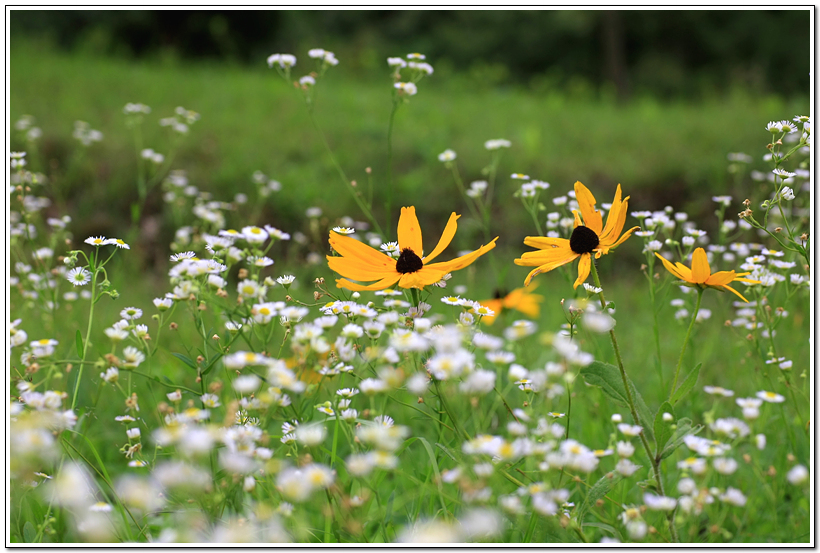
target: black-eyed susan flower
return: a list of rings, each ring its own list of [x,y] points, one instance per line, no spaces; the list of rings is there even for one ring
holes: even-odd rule
[[[422,244],[422,235],[415,212],[415,207],[402,207],[397,231],[399,255],[395,259],[354,239],[331,231],[329,240],[331,246],[340,256],[327,256],[329,268],[345,277],[336,281],[338,287],[356,291],[374,291],[392,287],[397,283],[400,288],[422,288],[440,281],[448,273],[466,267],[482,255],[494,248],[497,238],[475,251],[446,262],[431,263],[450,243],[456,231],[459,215],[452,213],[440,240],[434,249],[425,256]],[[377,281],[369,286],[350,281]]]
[[[576,182],[574,186],[580,212],[574,211],[574,229],[569,239],[546,237],[528,237],[523,241],[526,245],[539,248],[539,251],[524,253],[515,263],[522,266],[537,266],[526,277],[525,286],[529,285],[532,278],[538,274],[546,272],[571,262],[580,257],[578,269],[578,277],[574,284],[575,289],[586,280],[590,271],[593,252],[597,260],[622,243],[639,227],[634,227],[621,234],[626,218],[629,197],[621,199],[621,189],[619,184],[604,226],[602,212],[595,209],[596,200],[590,191],[580,182]]]
[[[755,284],[760,281],[742,278],[751,273],[735,273],[735,271],[720,271],[712,274],[705,250],[698,247],[692,254],[692,265],[691,269],[679,262],[674,264],[657,253],[656,257],[660,258],[667,270],[676,277],[691,285],[701,288],[711,287],[720,290],[727,290],[733,293],[748,303],[747,299],[727,284],[737,281]]]
[[[504,309],[511,310],[516,310],[532,318],[537,318],[540,312],[540,302],[544,299],[542,295],[532,293],[538,285],[535,285],[530,288],[518,288],[512,291],[504,297],[499,297],[489,300],[483,300],[478,302],[480,305],[490,309],[495,314],[483,316],[481,320],[488,324],[492,324],[496,318]],[[474,312],[479,313],[475,309]]]

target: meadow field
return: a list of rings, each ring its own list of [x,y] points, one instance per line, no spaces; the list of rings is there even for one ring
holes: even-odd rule
[[[706,98],[662,100],[641,94],[625,102],[580,80],[570,87],[552,88],[546,81],[508,84],[482,72],[463,72],[414,53],[364,51],[353,60],[316,50],[277,54],[257,66],[166,58],[127,60],[59,50],[50,42],[18,39],[10,48],[9,341],[9,542],[612,543],[813,543],[811,292],[811,126],[808,96],[762,95],[738,86]]]

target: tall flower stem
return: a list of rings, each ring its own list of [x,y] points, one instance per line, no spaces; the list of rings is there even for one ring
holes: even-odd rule
[[[613,329],[609,331],[610,337],[623,383],[627,400],[634,423],[639,424],[640,422],[631,389],[628,377],[625,371],[617,340]],[[660,464],[661,460],[659,455],[654,455],[645,433],[642,429],[639,435],[646,454],[652,465],[655,477],[660,495],[665,496],[665,492],[664,487]],[[594,258],[591,263],[591,273],[596,287],[602,289],[599,295],[602,310],[606,311],[606,301],[597,271]],[[674,510],[668,514],[669,528],[673,542],[679,542],[679,537],[674,522]]]
[[[72,397],[71,410],[73,411],[76,405],[77,398],[83,371],[89,348],[90,335],[93,323],[94,308],[97,298],[97,282],[98,268],[95,264],[98,262],[99,248],[97,248],[96,254],[93,258],[94,264],[92,267],[91,294],[88,323],[85,338],[83,342],[83,349],[82,356],[75,383]]]
[[[392,138],[395,116],[401,101],[394,97],[393,106],[389,117],[387,139],[387,167],[388,179],[387,184],[386,207],[387,224],[385,228],[389,229],[392,228],[392,214],[391,210],[392,206],[393,175],[392,166],[393,151],[392,144]],[[385,236],[386,241],[391,237]]]
[[[686,336],[684,340],[676,370],[674,380],[669,394],[670,400],[676,389],[680,371],[682,364],[686,348],[693,328],[696,321],[701,303],[703,292],[703,288],[698,288],[698,294],[694,310]]]
[[[308,111],[310,119],[315,129],[319,135],[330,159],[341,179],[346,189],[348,189],[358,206],[371,223],[375,231],[380,235],[384,236],[380,226],[373,215],[369,207],[363,201],[360,194],[354,188],[351,182],[346,176],[342,168],[336,159],[317,121],[313,112],[312,105],[308,104]]]

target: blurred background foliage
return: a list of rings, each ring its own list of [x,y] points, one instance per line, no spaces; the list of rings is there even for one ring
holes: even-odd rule
[[[508,138],[513,144],[500,163],[499,197],[503,199],[493,223],[503,246],[521,252],[521,238],[534,230],[512,194],[519,184],[506,176],[518,171],[553,184],[545,203],[581,180],[606,202],[619,181],[632,197],[631,209],[660,209],[669,204],[686,211],[705,230],[715,227],[713,194],[736,194],[736,203],[754,195],[748,169],[765,169],[766,122],[809,112],[810,11],[664,11],[128,11],[14,11],[10,18],[10,107],[12,122],[24,114],[33,115],[44,134],[35,147],[12,129],[12,150],[30,150],[31,170],[45,172],[64,202],[60,206],[75,216],[71,227],[78,237],[93,234],[126,235],[130,204],[136,199],[134,141],[121,110],[127,102],[143,102],[154,109],[144,122],[145,146],[167,154],[170,139],[157,122],[180,105],[203,114],[183,143],[171,168],[187,170],[191,183],[225,201],[243,192],[256,201],[251,176],[257,169],[284,184],[266,205],[262,221],[293,232],[303,226],[306,207],[322,206],[332,226],[344,214],[363,220],[335,172],[309,119],[301,95],[264,64],[271,52],[291,52],[299,57],[294,79],[311,70],[306,51],[315,46],[334,51],[341,62],[318,85],[317,117],[348,178],[367,183],[366,167],[371,167],[376,211],[381,221],[386,180],[386,133],[391,104],[391,79],[385,58],[423,51],[437,72],[419,84],[419,94],[398,112],[394,137],[396,187],[393,205],[417,205],[423,227],[438,233],[451,210],[468,213],[449,173],[435,158],[444,148],[454,148],[464,181],[479,180],[490,158],[482,143],[490,138]],[[154,189],[143,217],[143,238],[164,258],[174,230],[164,212],[160,189]],[[106,137],[86,150],[71,137],[74,120],[86,121]],[[739,151],[753,155],[754,162],[742,172],[729,173],[726,154]],[[464,217],[463,247],[477,236]]]
[[[12,17],[11,38],[34,34],[48,34],[61,49],[108,54],[130,59],[172,56],[183,60],[210,59],[255,66],[271,52],[301,50],[321,43],[346,61],[347,71],[369,73],[383,66],[384,52],[422,51],[440,67],[479,75],[492,84],[527,84],[536,89],[579,86],[598,88],[612,86],[624,99],[632,94],[650,94],[660,97],[710,96],[740,83],[762,93],[806,94],[809,83],[809,11],[714,10],[546,11],[379,11],[339,10],[317,11],[80,11],[15,11]]]

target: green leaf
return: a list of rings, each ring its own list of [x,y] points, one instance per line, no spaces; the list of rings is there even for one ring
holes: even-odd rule
[[[696,385],[702,363],[699,363],[687,376],[683,382],[672,395],[670,400],[673,405],[679,401]]]
[[[191,368],[197,371],[197,365],[193,360],[186,356],[182,354],[174,352],[171,352],[171,354],[180,360],[185,364]]]
[[[654,429],[656,445],[656,456],[660,453],[673,433],[672,427],[675,425],[676,416],[672,406],[669,402],[664,402],[661,406],[656,415],[654,421]],[[673,416],[673,421],[663,421],[663,415],[668,412]]]
[[[81,333],[78,328],[75,335],[75,343],[78,355],[81,360],[83,357],[83,349],[84,351],[82,337]]]
[[[583,518],[589,510],[597,501],[601,499],[618,483],[623,479],[623,476],[613,471],[606,474],[593,485],[582,503],[576,512],[575,516],[579,523],[583,525]]]
[[[211,359],[207,366],[203,369],[202,374],[203,375],[207,375],[214,367],[217,361],[221,359],[224,355],[221,353],[219,353]]]
[[[584,527],[591,527],[598,528],[605,531],[610,533],[614,536],[619,538],[621,536],[616,529],[610,525],[604,523],[596,522],[588,522],[581,525]]]
[[[614,400],[617,405],[629,408],[626,392],[619,369],[613,365],[598,361],[594,362],[580,370],[580,373],[588,384],[600,387],[604,393]],[[650,440],[654,441],[653,424],[653,417],[642,397],[638,392],[631,380],[627,379],[635,405],[639,420],[634,423],[641,425],[646,436]]]
[[[421,436],[416,439],[421,442],[427,453],[430,460],[430,462],[435,474],[435,479],[436,485],[440,491],[442,490],[441,475],[436,458],[435,454],[431,446],[427,440]]]
[[[696,435],[704,428],[703,425],[699,425],[693,426],[691,420],[687,418],[682,418],[677,421],[677,427],[671,438],[661,452],[660,460],[664,459],[669,456],[683,443],[684,439],[687,435]]]
[[[443,451],[447,456],[453,460],[453,461],[458,463],[460,461],[455,456],[447,447],[440,443],[435,443],[436,447],[437,447]]]
[[[34,543],[35,538],[37,533],[35,528],[33,524],[29,521],[27,521],[24,526],[23,531],[23,535],[25,543]]]

